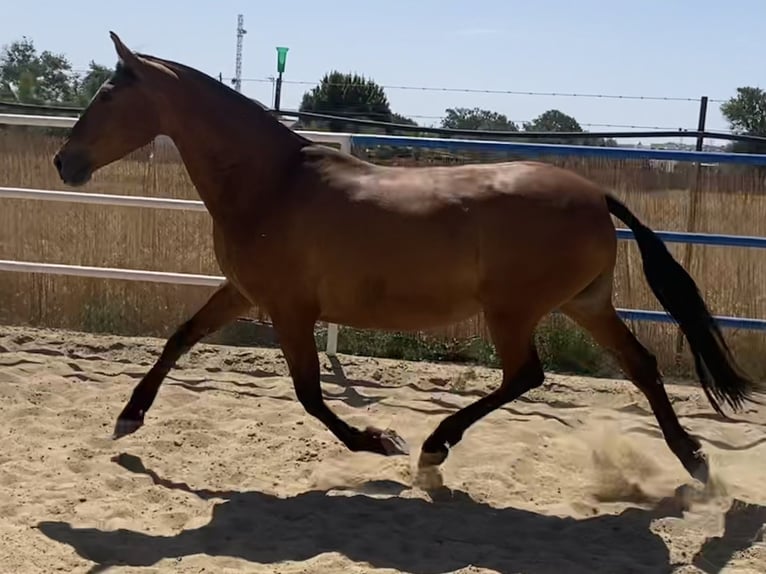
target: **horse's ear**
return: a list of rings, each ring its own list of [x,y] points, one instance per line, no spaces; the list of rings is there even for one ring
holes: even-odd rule
[[[116,33],[110,30],[110,37],[112,40],[119,58],[127,68],[133,69],[135,71],[139,71],[136,69],[140,66],[140,62],[137,56],[124,44]]]

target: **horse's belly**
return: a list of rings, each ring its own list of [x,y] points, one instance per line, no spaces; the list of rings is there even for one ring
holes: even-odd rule
[[[390,281],[380,278],[370,278],[352,284],[336,285],[326,284],[320,297],[321,315],[322,320],[360,328],[370,328],[392,330],[415,330],[432,328],[447,325],[470,317],[479,312],[480,306],[474,286],[465,281],[421,282],[415,280],[409,284],[402,280]]]

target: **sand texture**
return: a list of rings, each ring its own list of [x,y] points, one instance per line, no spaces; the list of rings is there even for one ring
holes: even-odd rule
[[[343,356],[331,361],[322,354],[323,390],[331,408],[351,424],[394,428],[410,443],[411,456],[388,457],[349,452],[317,421],[306,415],[297,401],[281,354],[276,350],[200,345],[180,360],[162,388],[143,429],[116,442],[110,438],[115,420],[134,386],[156,359],[165,340],[101,336],[61,331],[0,327],[0,573],[100,572],[223,573],[235,572],[328,573],[617,573],[766,572],[766,407],[751,408],[728,422],[715,415],[697,386],[667,385],[682,424],[700,438],[711,460],[714,483],[707,493],[696,488],[665,444],[644,397],[627,381],[550,375],[546,385],[475,424],[451,453],[443,468],[444,488],[428,492],[412,484],[420,444],[442,418],[496,387],[500,373],[489,369],[413,363]]]

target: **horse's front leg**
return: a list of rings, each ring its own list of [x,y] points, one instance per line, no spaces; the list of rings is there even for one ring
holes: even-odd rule
[[[314,336],[314,327],[317,317],[315,313],[294,306],[288,310],[284,308],[280,311],[268,310],[270,315],[292,378],[296,395],[306,412],[320,421],[351,451],[366,451],[388,456],[409,453],[406,442],[394,431],[368,427],[363,430],[352,427],[332,412],[323,399],[321,388],[319,359]]]
[[[136,386],[128,402],[118,417],[113,436],[115,439],[134,432],[143,425],[145,415],[152,404],[166,375],[175,364],[178,359],[205,336],[216,331],[249,309],[253,305],[227,280],[218,288],[204,305],[188,321],[181,325],[167,341],[161,355],[149,371]]]

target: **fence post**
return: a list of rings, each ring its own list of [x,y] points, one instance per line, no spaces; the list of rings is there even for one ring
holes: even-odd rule
[[[700,186],[701,166],[701,162],[694,162],[692,180],[689,187],[690,193],[686,232],[696,232],[698,225],[698,216],[700,200]],[[702,96],[700,102],[697,132],[705,132],[708,98],[707,96]],[[675,359],[676,365],[680,363],[684,342],[683,334],[680,328],[676,332],[675,351]],[[693,249],[692,243],[687,243],[684,247],[682,263],[685,269],[691,273],[691,268]],[[697,135],[695,148],[697,152],[703,151],[704,137],[701,135]]]
[[[698,132],[704,132],[706,125],[706,116],[707,112],[708,96],[702,96],[700,100],[700,105],[698,121]],[[704,137],[702,135],[698,135],[696,142],[696,151],[701,152],[703,148]]]
[[[282,84],[282,73],[279,73],[276,81],[276,85],[274,97],[274,111],[279,113],[280,109],[281,98]]]

